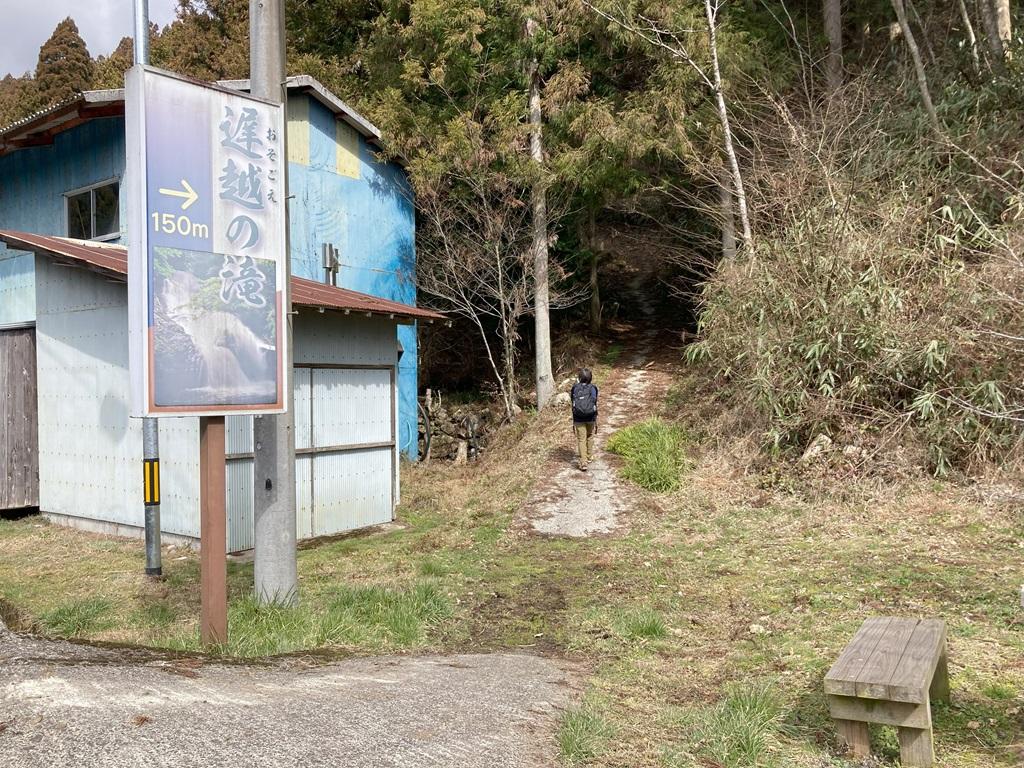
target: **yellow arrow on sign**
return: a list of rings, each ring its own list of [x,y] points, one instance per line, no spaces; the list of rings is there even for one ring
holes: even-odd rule
[[[186,180],[182,178],[181,183],[184,189],[182,190],[160,188],[158,193],[170,196],[184,198],[181,209],[186,210],[198,199],[198,195]]]

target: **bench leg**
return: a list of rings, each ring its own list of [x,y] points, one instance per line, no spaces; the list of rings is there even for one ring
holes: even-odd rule
[[[897,729],[900,746],[901,764],[907,768],[929,768],[933,765],[934,759],[932,730],[901,727]]]
[[[844,744],[849,748],[853,755],[859,758],[868,757],[870,753],[870,738],[868,726],[866,722],[852,720],[836,719],[835,721],[840,742]]]
[[[950,700],[950,691],[948,673],[948,665],[946,648],[943,646],[933,677],[929,693],[932,702],[940,701],[948,703]]]

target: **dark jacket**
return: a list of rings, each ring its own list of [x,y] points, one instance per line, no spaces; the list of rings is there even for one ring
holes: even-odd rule
[[[591,423],[596,422],[597,418],[598,386],[591,384],[586,384],[579,382],[573,385],[570,394],[573,404],[573,423]],[[593,394],[595,405],[595,412],[592,414],[582,414],[577,411],[575,406],[576,394],[579,387],[589,387],[593,389]]]

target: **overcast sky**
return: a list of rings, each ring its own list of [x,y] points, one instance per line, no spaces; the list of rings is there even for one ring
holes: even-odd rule
[[[123,36],[131,36],[133,25],[133,0],[6,0],[0,0],[0,15],[4,16],[0,28],[0,77],[8,73],[18,75],[35,70],[40,46],[48,39],[57,23],[70,15],[75,21],[91,55],[95,58],[101,55],[109,55]],[[176,0],[149,0],[150,20],[162,27],[174,19]]]

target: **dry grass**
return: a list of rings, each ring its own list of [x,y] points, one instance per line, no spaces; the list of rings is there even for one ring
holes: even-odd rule
[[[544,414],[500,438],[486,461],[464,468],[441,466],[406,468],[400,530],[324,543],[299,553],[303,605],[311,618],[283,617],[293,638],[345,652],[374,653],[407,649],[480,650],[515,647],[567,654],[591,671],[583,708],[562,727],[566,762],[590,766],[701,768],[720,765],[819,768],[842,765],[820,687],[822,675],[864,617],[879,614],[942,617],[949,623],[953,704],[935,712],[939,766],[965,768],[1019,765],[1024,647],[1017,590],[1024,505],[1014,484],[966,488],[925,480],[847,482],[840,497],[754,472],[728,450],[692,448],[693,462],[678,493],[653,498],[634,513],[628,535],[590,540],[540,539],[514,525],[517,510],[554,450],[569,437],[558,425],[559,414]],[[83,633],[88,638],[196,647],[197,561],[192,553],[165,554],[166,581],[154,584],[142,577],[143,553],[139,543],[112,540],[26,521],[0,522],[0,594],[35,620],[80,614],[67,607],[92,601]],[[324,617],[342,589],[400,596],[418,592],[432,597],[414,628],[399,615],[396,625],[370,625],[358,607],[346,613],[344,632],[305,634]],[[231,565],[231,600],[241,604],[251,588],[251,565]],[[881,731],[876,748],[886,761],[896,756],[892,734]],[[744,727],[746,711],[762,712],[757,729]]]

